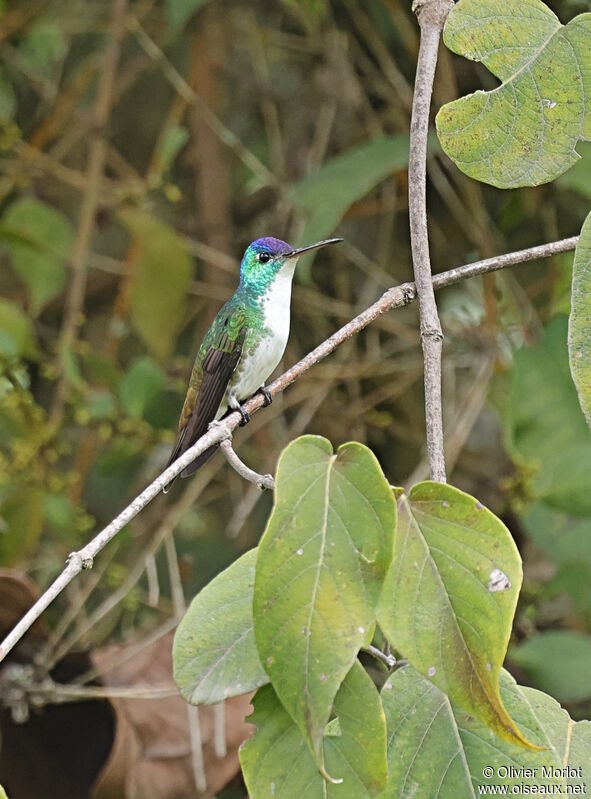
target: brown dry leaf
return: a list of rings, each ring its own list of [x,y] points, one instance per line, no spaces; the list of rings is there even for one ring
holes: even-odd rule
[[[238,747],[251,733],[252,727],[243,720],[251,711],[250,694],[225,701],[227,755],[221,759],[215,755],[213,741],[213,707],[198,708],[208,789],[205,793],[197,791],[194,781],[187,711],[188,707],[180,696],[157,699],[134,699],[113,698],[111,702],[116,715],[116,731],[114,745],[108,760],[99,776],[92,795],[93,799],[165,799],[182,799],[198,796],[213,796],[239,772]],[[168,634],[104,675],[103,681],[105,685],[138,689],[172,684],[172,634]],[[124,647],[113,645],[94,654],[94,661],[101,670],[106,669],[110,661],[120,660]]]

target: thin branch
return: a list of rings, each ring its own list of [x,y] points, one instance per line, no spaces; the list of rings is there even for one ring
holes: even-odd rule
[[[252,483],[262,490],[266,489],[273,490],[275,486],[275,482],[271,474],[261,475],[247,466],[239,457],[232,447],[232,442],[230,436],[220,443],[220,448],[228,462],[237,473],[247,481]]]
[[[155,700],[166,699],[179,696],[179,691],[176,685],[169,683],[155,684],[142,687],[107,686],[81,686],[70,684],[60,684],[49,680],[39,685],[32,687],[29,692],[36,706],[49,705],[66,702],[77,702],[87,699],[112,699],[116,698],[129,699],[151,699]]]
[[[206,791],[207,787],[203,749],[203,739],[200,722],[199,707],[186,703],[186,711],[191,747],[191,757],[194,782],[198,791]],[[165,540],[165,545],[174,611],[174,616],[179,622],[186,611],[186,606],[177,554],[171,528]]]
[[[65,568],[0,645],[0,663],[48,606],[83,569],[91,568],[95,556],[187,466],[202,452],[228,438],[241,420],[241,414],[234,412],[205,434],[188,450],[150,484],[108,525],[82,549],[71,554]],[[380,299],[342,327],[269,385],[268,389],[274,395],[283,390],[318,362],[326,357],[342,343],[365,328],[377,318],[390,310],[408,305],[417,297],[415,283],[405,283],[387,290]],[[508,266],[573,250],[578,242],[578,236],[468,264],[437,275],[433,278],[433,286],[437,289],[457,283],[467,278],[499,270]],[[244,410],[251,415],[265,405],[261,394],[257,393],[243,405]]]
[[[224,758],[227,754],[226,729],[226,721],[225,702],[223,701],[213,706],[213,732],[214,752],[219,759]]]
[[[441,383],[441,362],[443,335],[436,304],[431,274],[426,209],[426,168],[429,115],[440,35],[447,15],[453,6],[453,0],[414,0],[413,9],[417,15],[420,28],[420,42],[411,117],[408,179],[409,187],[409,211],[412,259],[419,304],[421,340],[424,360],[424,375],[427,452],[432,480],[446,482],[445,462],[444,458]]]
[[[84,192],[82,198],[78,228],[71,256],[72,279],[67,297],[63,323],[58,346],[58,353],[62,362],[67,358],[75,343],[81,322],[86,284],[88,251],[101,191],[101,186],[107,151],[105,136],[121,42],[125,30],[124,21],[126,0],[113,0],[109,37],[105,52],[93,115],[94,137],[90,145]],[[62,368],[62,376],[57,385],[51,415],[53,423],[57,423],[62,415],[68,392],[67,370]]]
[[[506,267],[544,258],[574,250],[578,244],[579,236],[571,237],[521,250],[488,258],[442,272],[433,277],[433,285],[436,290],[456,283],[468,278],[500,270]]]
[[[388,669],[392,669],[397,663],[397,659],[393,655],[385,653],[377,647],[371,645],[366,646],[368,647],[364,647],[364,651],[371,655],[378,660],[385,664]]]
[[[202,757],[203,747],[203,743],[199,719],[199,708],[194,705],[187,704],[186,710],[189,728],[189,733],[191,749],[191,758],[194,782],[197,788],[201,792],[207,791],[207,784],[204,761]],[[201,754],[201,761],[199,758]]]

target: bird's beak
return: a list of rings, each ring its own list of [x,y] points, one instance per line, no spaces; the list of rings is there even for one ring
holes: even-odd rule
[[[338,243],[344,240],[341,238],[331,238],[333,239],[324,240],[311,245],[296,249],[286,255],[285,258],[288,259],[298,257],[304,253],[313,250],[332,244]]]

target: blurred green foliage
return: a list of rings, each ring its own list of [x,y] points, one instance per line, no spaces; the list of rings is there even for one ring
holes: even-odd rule
[[[134,260],[135,269],[131,287],[131,324],[152,355],[160,361],[170,354],[184,320],[187,294],[192,268],[191,261],[186,247],[177,235],[167,226],[143,212],[128,208],[120,212],[119,216],[123,225],[133,237],[138,250],[137,256]]]
[[[107,51],[110,3],[62,2],[23,0],[5,5],[0,104],[0,566],[24,566],[42,585],[55,575],[69,552],[115,516],[166,463],[194,354],[211,318],[236,284],[238,259],[250,240],[265,234],[301,243],[335,233],[346,238],[346,246],[325,251],[295,277],[291,336],[283,365],[287,367],[394,284],[411,279],[406,160],[418,30],[407,3],[388,0],[253,4],[169,0],[164,4],[129,3],[128,21],[138,22],[152,49],[130,23],[123,32],[106,127],[97,131],[92,122]],[[506,521],[522,552],[526,582],[515,624],[516,648],[554,629],[588,636],[591,630],[589,436],[568,369],[565,317],[572,256],[519,266],[439,293],[444,331],[444,409],[451,481],[480,499]],[[281,447],[303,432],[321,433],[336,444],[355,438],[372,447],[391,483],[404,484],[415,470],[425,475],[422,364],[415,306],[385,316],[303,377],[236,436],[236,447],[247,462],[261,472],[273,471]],[[90,629],[84,643],[100,644],[106,636],[137,636],[171,614],[177,572],[188,596],[259,539],[271,502],[245,483],[217,456],[192,481],[177,481],[171,495],[157,499],[103,554],[106,573],[86,602],[89,612],[129,580],[132,602],[111,609],[107,622]],[[428,169],[429,227],[434,270],[578,233],[589,209],[590,147],[579,145],[583,158],[554,185],[504,192],[466,179],[434,145]],[[76,330],[69,348],[59,347],[73,288],[72,254],[80,244],[80,209],[88,193],[88,150],[99,135],[106,143],[91,235],[82,256],[84,298],[73,314]],[[480,68],[442,49],[435,87],[435,106],[482,87]],[[530,665],[548,654],[533,646],[526,665],[513,664],[542,686],[542,672]],[[167,530],[175,533],[177,564],[159,546]],[[562,23],[582,9],[574,1],[561,9]],[[55,620],[74,599],[65,595],[51,612]],[[143,566],[155,554],[155,568],[148,580]]]
[[[295,206],[302,212],[305,220],[304,228],[299,238],[302,245],[328,237],[354,202],[381,184],[393,172],[405,168],[408,162],[408,135],[399,135],[386,139],[375,139],[329,161],[317,171],[296,183],[291,189],[290,197]],[[305,256],[299,265],[299,272],[309,274],[309,264],[314,256]]]
[[[569,368],[566,340],[567,332],[567,318],[557,315],[548,326],[536,347],[519,348],[514,356],[509,397],[507,401],[505,423],[506,443],[508,451],[516,461],[522,461],[524,468],[530,470],[531,494],[533,499],[543,499],[548,506],[577,515],[591,515],[591,494],[589,490],[589,475],[591,471],[591,434],[581,410]]]
[[[67,261],[72,245],[74,232],[69,220],[51,207],[32,198],[22,198],[9,206],[3,217],[0,229],[0,241],[5,244],[10,254],[11,265],[27,288],[28,298],[28,306],[32,315],[38,316],[44,305],[62,291],[66,282]]]
[[[579,633],[563,630],[542,633],[529,639],[513,650],[512,655],[513,661],[522,667],[528,675],[540,688],[549,693],[561,703],[591,699],[591,684],[588,677],[591,672],[591,639]],[[560,669],[556,663],[557,653],[560,653]]]

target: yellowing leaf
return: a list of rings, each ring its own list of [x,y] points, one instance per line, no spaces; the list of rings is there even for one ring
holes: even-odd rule
[[[499,693],[499,676],[508,643],[522,576],[519,554],[509,532],[501,521],[472,497],[448,485],[426,482],[414,486],[408,495],[402,494],[399,500],[399,519],[395,537],[394,559],[384,585],[378,612],[378,622],[391,643],[422,673],[427,676],[453,700],[485,722],[499,736],[513,742],[531,746],[506,711]]]
[[[502,188],[541,184],[553,180],[575,163],[579,157],[575,149],[577,141],[591,138],[591,14],[581,14],[564,26],[550,9],[540,0],[521,0],[509,3],[505,0],[461,0],[449,13],[444,30],[444,42],[452,51],[483,64],[502,81],[501,86],[489,92],[479,91],[443,106],[436,117],[437,132],[443,149],[462,171],[474,178]]]

